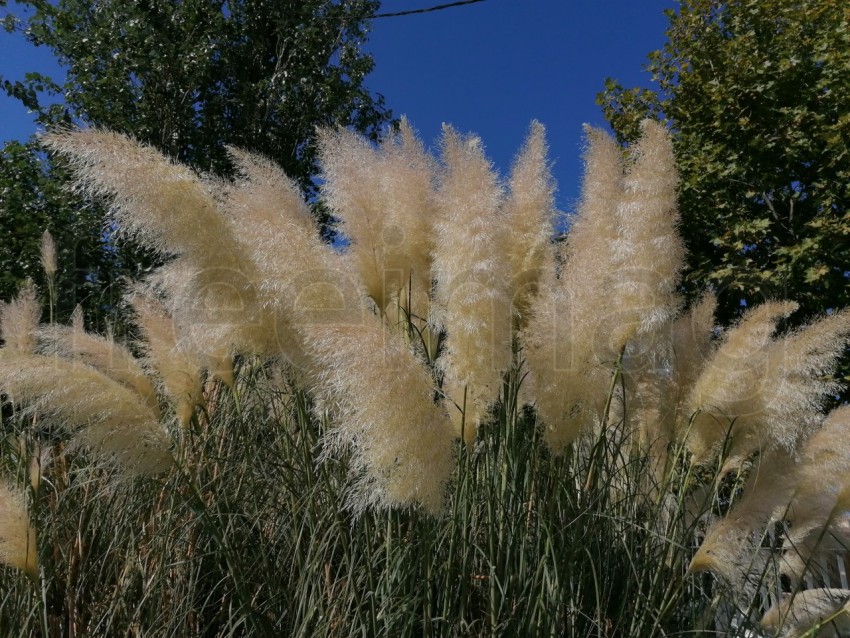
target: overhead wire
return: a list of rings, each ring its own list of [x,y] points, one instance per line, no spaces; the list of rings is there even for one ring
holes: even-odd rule
[[[486,0],[460,0],[453,2],[424,8],[393,12],[380,13],[370,16],[371,19],[395,17],[427,13],[465,5],[473,4],[485,1]]]

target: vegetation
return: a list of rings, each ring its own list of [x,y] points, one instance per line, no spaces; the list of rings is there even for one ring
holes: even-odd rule
[[[325,194],[351,243],[344,253],[324,243],[297,184],[265,158],[232,149],[236,180],[206,180],[141,143],[97,129],[51,134],[47,143],[72,160],[80,188],[108,199],[116,225],[170,259],[125,298],[139,333],[129,345],[86,331],[80,312],[69,325],[41,322],[36,287],[27,284],[0,312],[0,387],[10,400],[3,412],[0,560],[9,566],[0,584],[0,622],[9,635],[571,636],[746,632],[762,617],[766,591],[827,584],[837,550],[846,547],[850,412],[844,407],[825,417],[820,405],[837,387],[827,376],[850,336],[850,312],[834,312],[797,331],[775,333],[778,322],[796,309],[792,301],[757,305],[735,326],[717,336],[711,293],[683,313],[676,287],[683,249],[678,235],[672,145],[663,127],[648,121],[626,164],[614,139],[591,129],[583,201],[565,246],[551,244],[554,209],[543,128],[535,123],[506,183],[494,174],[478,140],[446,129],[440,159],[429,156],[406,123],[378,146],[344,130],[323,131],[320,144]],[[846,619],[844,590],[817,588],[787,599],[764,616],[762,627],[788,636]],[[44,236],[41,253],[49,283],[57,271],[51,238]]]
[[[666,45],[648,58],[656,89],[625,88],[610,79],[598,99],[620,142],[636,140],[639,122],[646,117],[664,118],[670,125],[681,181],[677,199],[683,212],[682,231],[689,255],[683,283],[691,298],[698,297],[707,284],[717,290],[720,317],[725,324],[739,315],[743,306],[792,295],[801,307],[794,320],[807,319],[825,309],[848,306],[847,266],[850,249],[847,232],[850,196],[850,90],[850,16],[843,4],[825,0],[798,2],[791,0],[744,1],[684,0],[676,12],[670,11]]]
[[[37,121],[45,127],[74,122],[107,127],[131,136],[198,170],[230,177],[234,168],[225,149],[230,145],[262,153],[281,165],[309,197],[315,194],[317,126],[345,125],[374,140],[391,118],[381,96],[370,94],[362,83],[374,64],[359,46],[366,37],[367,19],[379,5],[371,0],[339,3],[329,0],[270,2],[265,0],[129,3],[118,1],[63,0],[54,3],[36,0],[15,3],[21,19],[8,18],[6,28],[23,33],[31,43],[49,48],[68,73],[63,82],[33,72],[22,81],[0,80],[4,92],[38,114]],[[109,241],[102,209],[62,191],[68,180],[64,163],[46,154],[37,140],[24,145],[9,142],[0,156],[0,297],[9,298],[26,277],[38,274],[34,250],[45,227],[49,227],[57,240],[66,285],[62,286],[60,315],[67,318],[77,303],[82,303],[90,319],[115,321],[123,277],[140,278],[154,261],[151,255],[126,242]]]

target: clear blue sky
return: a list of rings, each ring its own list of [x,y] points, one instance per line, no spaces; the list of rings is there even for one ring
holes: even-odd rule
[[[643,70],[648,52],[662,47],[667,19],[662,10],[679,6],[676,0],[488,0],[478,3],[426,14],[375,20],[368,48],[373,54],[377,65],[368,85],[382,94],[396,114],[406,114],[426,142],[437,141],[443,121],[462,131],[479,134],[491,159],[502,172],[507,172],[532,120],[536,119],[546,126],[559,190],[558,203],[561,210],[570,210],[579,192],[583,123],[605,126],[601,111],[595,104],[596,93],[602,90],[606,76],[619,79],[625,86],[649,86],[652,78]],[[381,10],[388,12],[442,4],[447,0],[385,0]]]
[[[600,110],[593,102],[606,77],[615,77],[626,85],[649,85],[650,77],[643,69],[647,53],[662,46],[667,19],[661,11],[678,6],[675,0],[485,0],[479,3],[425,14],[375,20],[367,49],[375,57],[376,69],[367,82],[371,89],[384,95],[388,106],[398,115],[406,114],[428,145],[438,139],[442,123],[450,123],[461,131],[479,133],[494,164],[505,173],[531,122],[534,118],[547,126],[555,176],[559,184],[558,207],[570,211],[580,189],[581,124],[605,125]],[[8,79],[20,79],[26,70],[36,70],[61,79],[63,75],[46,51],[28,46],[22,39],[0,34],[0,75]],[[17,102],[0,95],[0,141],[28,137],[35,129],[31,118]],[[381,12],[393,12],[442,4],[448,0],[384,0]]]

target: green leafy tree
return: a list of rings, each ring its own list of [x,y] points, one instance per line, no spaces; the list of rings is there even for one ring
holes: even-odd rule
[[[117,292],[114,288],[123,272],[118,251],[105,245],[101,210],[64,188],[68,175],[62,162],[52,163],[41,150],[38,142],[33,140],[27,143],[9,142],[0,151],[0,298],[10,298],[25,279],[30,278],[46,288],[39,260],[41,235],[46,228],[62,240],[57,245],[59,269],[59,289],[63,292],[58,310],[66,317],[78,303],[82,304],[93,318],[112,313]]]
[[[665,47],[649,55],[649,65],[657,89],[625,88],[611,79],[597,99],[622,144],[636,139],[641,118],[664,118],[671,126],[681,181],[678,195],[689,259],[684,283],[691,295],[699,295],[708,283],[719,292],[720,318],[731,321],[742,306],[770,298],[789,297],[801,302],[800,318],[831,308],[850,306],[850,122],[850,10],[845,3],[828,0],[733,0],[683,0],[678,12],[670,12]]]
[[[363,84],[374,63],[359,47],[367,34],[368,19],[380,4],[374,0],[335,1],[331,0],[148,0],[128,3],[121,0],[25,0],[16,4],[21,19],[7,18],[6,30],[20,30],[35,45],[48,47],[68,72],[62,82],[29,72],[22,81],[0,80],[3,90],[37,113],[41,125],[70,122],[101,126],[126,133],[199,170],[226,177],[233,171],[225,149],[230,145],[261,153],[275,160],[301,186],[308,197],[315,194],[316,154],[316,126],[346,125],[374,139],[392,118],[380,95],[372,95]],[[4,152],[4,175],[0,179],[10,180],[15,165],[26,166],[37,187],[19,189],[19,199],[0,208],[4,231],[17,235],[13,243],[0,243],[0,263],[13,262],[13,279],[34,269],[38,252],[12,252],[18,244],[36,247],[44,222],[54,218],[67,198],[51,199],[59,191],[46,183],[63,180],[64,174],[31,143],[27,160],[18,146]],[[118,270],[103,278],[93,273],[88,282],[110,282],[122,274],[136,274],[148,261],[123,246],[111,262]],[[76,234],[108,254],[102,218],[88,212],[77,219]],[[74,238],[62,233],[63,225],[54,224],[58,246]],[[8,297],[11,291],[6,280],[0,283],[0,297]],[[41,217],[25,216],[32,207],[40,210]]]

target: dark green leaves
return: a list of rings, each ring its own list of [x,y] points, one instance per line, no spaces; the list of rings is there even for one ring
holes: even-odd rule
[[[801,302],[801,316],[850,304],[850,286],[844,273],[850,260],[850,238],[846,229],[850,199],[850,15],[842,4],[823,0],[801,3],[790,0],[721,3],[716,0],[685,0],[677,13],[669,12],[668,40],[662,49],[650,55],[648,65],[658,90],[625,89],[610,79],[598,100],[622,143],[635,138],[637,124],[644,116],[665,118],[672,127],[681,179],[679,201],[690,258],[685,284],[691,295],[698,295],[707,284],[718,288],[720,317],[729,320],[737,313],[743,299],[749,303],[785,295]]]

